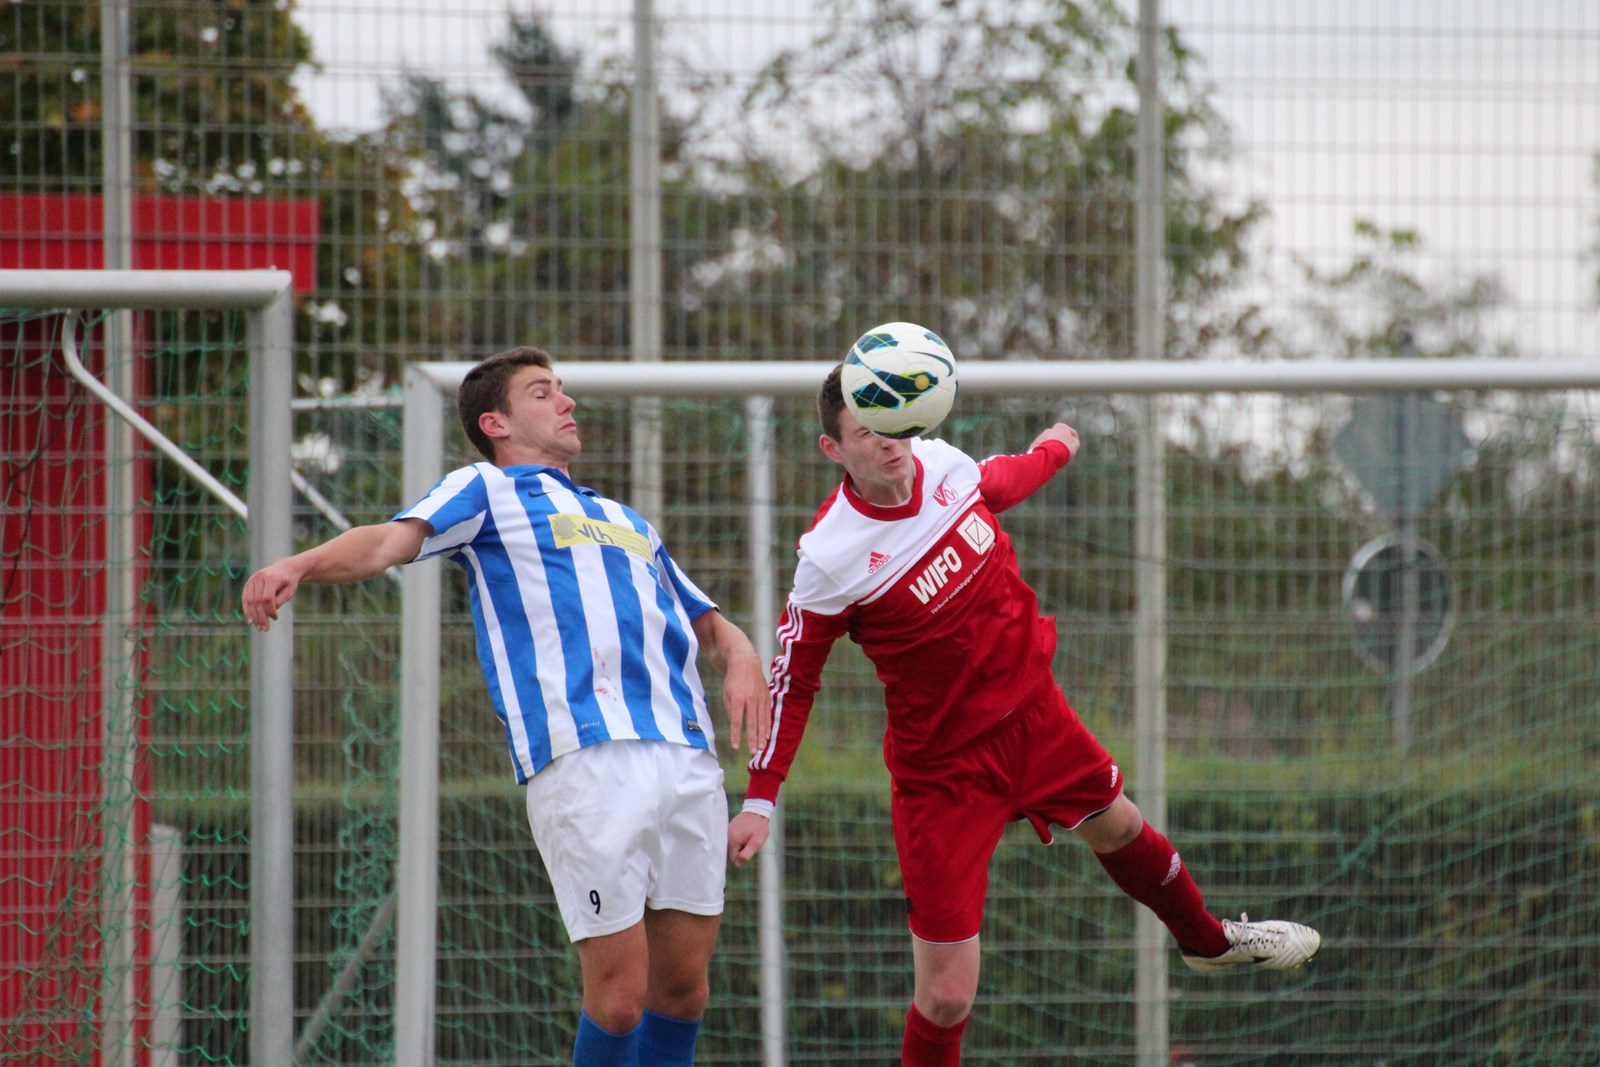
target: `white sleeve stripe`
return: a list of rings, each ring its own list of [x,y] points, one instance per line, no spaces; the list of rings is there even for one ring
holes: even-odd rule
[[[791,602],[786,605],[785,622],[778,628],[777,637],[781,651],[774,661],[772,674],[773,696],[772,720],[767,744],[752,761],[753,768],[764,769],[769,765],[776,751],[781,725],[784,701],[790,687],[792,677],[789,667],[793,644],[803,631],[802,611]]]

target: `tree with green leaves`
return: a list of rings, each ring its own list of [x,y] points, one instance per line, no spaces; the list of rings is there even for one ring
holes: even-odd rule
[[[211,198],[315,198],[320,202],[321,232],[341,239],[319,242],[316,293],[296,323],[308,373],[353,382],[359,374],[395,373],[397,368],[378,354],[409,339],[426,317],[418,301],[392,295],[414,292],[419,249],[415,211],[403,192],[404,160],[378,137],[333,138],[318,129],[291,82],[296,73],[314,64],[311,42],[293,19],[294,3],[283,0],[198,0],[181,5],[131,5],[129,36],[134,193]],[[9,59],[8,77],[0,80],[0,143],[6,158],[0,187],[31,193],[94,193],[100,189],[103,152],[100,5],[17,0],[0,17],[0,45]]]
[[[1311,294],[1302,309],[1315,332],[1312,342],[1316,354],[1326,357],[1362,358],[1408,356],[1440,358],[1506,356],[1516,353],[1513,339],[1494,333],[1495,315],[1508,304],[1504,283],[1490,275],[1475,275],[1431,284],[1416,271],[1415,260],[1426,244],[1421,234],[1405,228],[1386,228],[1360,218],[1352,226],[1357,249],[1347,263],[1332,269],[1321,269],[1305,261],[1300,267]]]
[[[184,5],[134,5],[130,11],[129,44],[132,81],[133,154],[136,182],[167,193],[257,195],[304,179],[308,153],[319,140],[314,125],[291,85],[293,74],[313,61],[310,42],[291,17],[293,5],[272,0],[214,0]],[[0,81],[0,143],[5,146],[9,173],[0,178],[13,187],[79,189],[98,180],[101,170],[101,33],[99,5],[18,0],[0,20],[0,39],[11,58],[10,76]]]
[[[475,92],[457,90],[438,77],[408,72],[398,85],[382,90],[387,140],[398,151],[424,164],[416,199],[429,218],[436,257],[475,262],[506,253],[512,230],[508,213],[515,189],[515,173],[526,154],[540,155],[570,130],[569,122],[585,108],[578,102],[577,54],[561,47],[538,16],[508,14],[505,38],[490,51],[517,96],[513,102],[497,103]]]
[[[774,206],[761,222],[761,237],[783,251],[794,316],[770,340],[783,349],[806,348],[890,317],[937,323],[962,354],[992,358],[1125,357],[1131,355],[1137,98],[1132,83],[1133,28],[1118,5],[1107,0],[1043,0],[1025,5],[974,0],[826,0],[830,26],[816,38],[783,50],[767,65],[746,95],[743,178]],[[1164,37],[1167,234],[1173,355],[1198,356],[1249,329],[1248,316],[1226,309],[1219,297],[1239,280],[1247,235],[1264,214],[1259,203],[1232,204],[1206,177],[1202,163],[1225,154],[1227,130],[1192,71],[1198,62],[1174,31]]]
[[[629,351],[631,70],[619,60],[603,61],[593,73],[584,74],[585,56],[559,43],[537,15],[508,15],[506,39],[492,50],[512,93],[504,101],[454,87],[439,79],[412,73],[384,95],[387,139],[419,163],[417,205],[428,223],[429,269],[439,292],[433,325],[441,346],[466,356],[534,337],[564,358],[614,358]],[[702,259],[720,252],[727,239],[719,197],[702,183],[689,151],[688,122],[667,107],[661,122],[663,265],[669,336],[691,271]],[[668,350],[699,352],[678,330]]]

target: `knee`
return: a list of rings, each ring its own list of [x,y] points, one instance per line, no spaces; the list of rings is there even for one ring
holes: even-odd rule
[[[1145,825],[1143,817],[1136,805],[1125,796],[1120,796],[1116,802],[1103,812],[1080,824],[1074,832],[1097,853],[1110,853],[1129,845],[1139,837]]]
[[[649,996],[651,1010],[678,1019],[697,1019],[703,1015],[709,1000],[709,982],[704,972],[697,974],[655,976]]]
[[[641,999],[619,990],[601,990],[594,996],[585,998],[583,1010],[596,1025],[613,1034],[625,1034],[636,1028],[641,1021],[643,1008]]]
[[[1112,829],[1107,838],[1096,851],[1111,852],[1118,851],[1131,844],[1139,838],[1145,825],[1141,818],[1136,817],[1129,821],[1124,823]]]
[[[930,1022],[938,1026],[948,1028],[960,1022],[970,1014],[975,999],[976,987],[958,979],[948,978],[929,981],[918,991],[915,1000],[918,1011]]]
[[[633,1029],[641,1019],[646,997],[646,973],[643,966],[585,970],[583,988],[583,1009],[596,1024],[611,1033],[624,1033]]]

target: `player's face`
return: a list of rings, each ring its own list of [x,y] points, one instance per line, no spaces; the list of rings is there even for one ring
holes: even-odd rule
[[[507,413],[487,412],[480,421],[486,433],[497,440],[497,460],[501,465],[540,464],[564,468],[582,450],[574,414],[577,402],[563,392],[560,380],[551,369],[529,366],[518,369],[508,384]]]
[[[856,491],[872,503],[889,506],[906,501],[915,482],[915,465],[909,439],[893,439],[880,436],[864,429],[847,409],[840,412],[840,438],[837,442],[823,434],[819,443],[824,454],[844,467]]]

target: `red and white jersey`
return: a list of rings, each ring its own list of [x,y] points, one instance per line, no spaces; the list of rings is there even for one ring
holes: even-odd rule
[[[845,634],[862,647],[884,685],[887,710],[886,760],[891,772],[959,750],[998,724],[1024,697],[1052,679],[1050,667],[1055,644],[1054,620],[1040,618],[1036,595],[1021,577],[1015,552],[995,516],[1033,493],[1071,458],[1065,446],[1051,441],[1024,455],[992,457],[980,463],[943,441],[918,439],[912,442],[916,471],[912,495],[906,503],[888,508],[863,500],[846,480],[822,505],[809,531],[800,539],[794,585],[777,632],[778,651],[771,670],[774,718],[769,744],[752,756],[748,800],[773,801],[797,751],[832,643]]]

